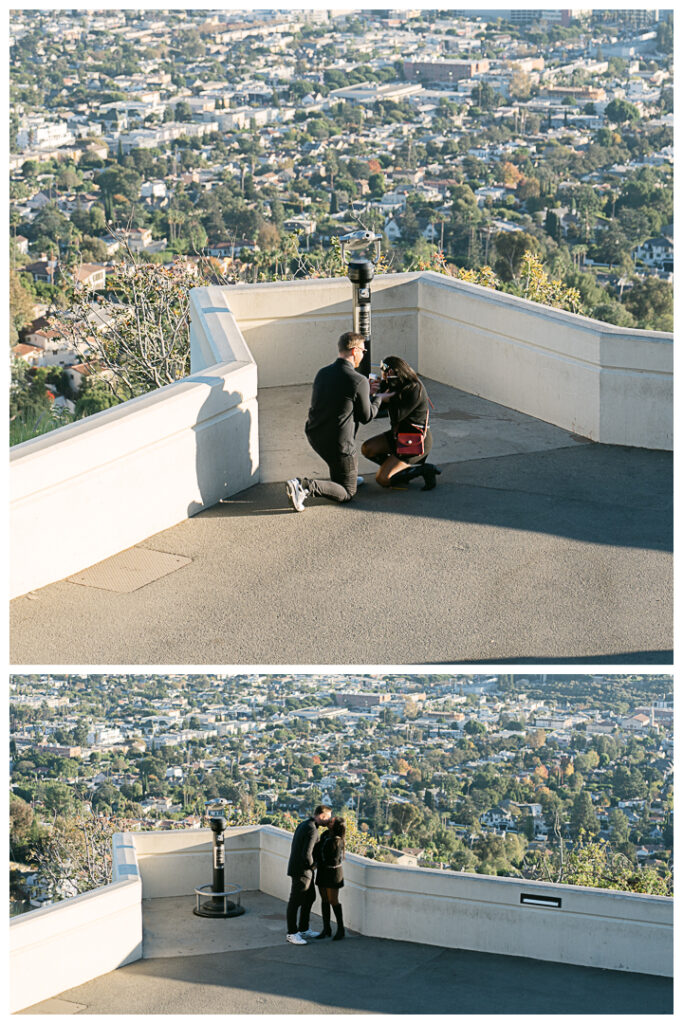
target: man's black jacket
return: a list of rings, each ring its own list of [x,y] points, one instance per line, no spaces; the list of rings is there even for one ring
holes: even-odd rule
[[[351,456],[355,450],[355,438],[359,423],[369,423],[377,414],[381,403],[377,398],[371,399],[368,379],[356,371],[348,360],[339,357],[335,362],[321,369],[314,379],[311,403],[305,429],[308,436],[315,446]]]
[[[299,824],[293,835],[287,871],[288,876],[300,878],[312,872],[315,864],[313,851],[318,841],[318,830],[314,818],[310,817]]]

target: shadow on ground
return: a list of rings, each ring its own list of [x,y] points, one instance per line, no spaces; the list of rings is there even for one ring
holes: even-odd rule
[[[672,980],[653,976],[548,963],[518,957],[487,954],[349,935],[343,943],[314,942],[300,948],[284,943],[264,949],[139,961],[106,976],[106,988],[93,1000],[98,980],[63,993],[58,999],[63,1013],[69,1001],[78,1006],[77,1012],[157,1014],[317,1013],[438,1014],[661,1014],[673,1012]],[[30,1007],[24,1013],[42,1012],[38,1007]]]
[[[184,567],[132,593],[119,594],[62,581],[12,603],[11,664],[398,665],[525,662],[671,663],[672,643],[672,460],[669,453],[586,444],[549,450],[445,464],[436,489],[425,493],[415,481],[402,489],[384,489],[368,480],[351,503],[339,505],[315,498],[301,515],[290,509],[282,482],[258,485],[142,542],[141,547],[184,556]]]
[[[352,504],[340,506],[340,510],[362,512],[383,511],[547,534],[592,543],[672,552],[673,538],[673,496],[672,457],[670,453],[592,444],[538,453],[529,453],[443,465],[436,490],[423,493],[420,480],[401,488],[383,490],[373,485],[361,488]],[[291,511],[284,494],[284,484],[258,485],[199,514],[205,516],[282,514]],[[323,499],[308,499],[307,512],[327,502]],[[321,462],[320,477],[326,474]]]

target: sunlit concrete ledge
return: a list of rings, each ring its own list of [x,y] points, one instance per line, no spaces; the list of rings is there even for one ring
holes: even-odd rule
[[[193,354],[199,366],[190,377],[11,448],[10,467],[11,596],[15,596],[61,579],[125,549],[156,532],[187,519],[192,514],[258,482],[258,427],[256,366],[231,315],[224,308],[196,311],[193,324]]]
[[[362,935],[431,945],[668,977],[673,975],[673,908],[671,899],[604,890],[383,864],[350,853],[345,860],[344,909],[349,928]],[[211,881],[211,831],[180,830],[167,832],[125,833],[113,841],[114,883],[108,887],[12,920],[10,934],[10,967],[12,1011],[25,1008],[143,956],[141,945],[142,900],[191,895],[196,887]],[[285,873],[292,835],[271,825],[230,829],[226,834],[226,881],[239,883],[246,893],[259,890],[282,901],[283,916],[290,883]],[[522,903],[521,898],[551,897],[562,902],[559,908]]]
[[[190,296],[192,377],[13,448],[10,473],[11,596],[18,596],[61,579],[122,551],[259,481],[258,388],[310,383],[317,369],[334,356],[337,336],[350,327],[350,286],[346,278],[193,289]],[[625,330],[429,272],[378,276],[373,283],[373,356],[401,354],[425,376],[603,443],[669,450],[672,444],[672,335]]]

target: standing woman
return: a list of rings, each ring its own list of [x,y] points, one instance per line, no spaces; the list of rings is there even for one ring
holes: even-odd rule
[[[328,829],[322,837],[316,851],[317,867],[316,883],[321,896],[322,906],[323,930],[317,937],[322,938],[331,936],[331,909],[335,916],[337,927],[333,940],[342,940],[345,936],[342,909],[339,899],[339,891],[344,885],[342,862],[345,850],[345,824],[343,818],[334,818],[329,822]]]
[[[426,461],[432,446],[432,434],[428,425],[429,399],[425,388],[416,373],[405,360],[397,356],[388,356],[381,362],[382,380],[379,385],[379,390],[388,406],[391,429],[366,440],[361,449],[363,455],[380,466],[375,478],[382,487],[390,487],[422,475],[425,483],[424,490],[434,489],[437,476],[442,471]],[[398,434],[415,432],[424,434],[424,448],[421,454],[409,455],[397,452]]]

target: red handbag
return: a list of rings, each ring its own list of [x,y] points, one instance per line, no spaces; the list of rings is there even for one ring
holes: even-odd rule
[[[424,455],[424,445],[428,423],[429,416],[427,412],[427,421],[423,428],[418,424],[412,424],[414,431],[399,431],[396,436],[396,452],[397,456],[404,456],[411,457]]]
[[[397,456],[408,456],[406,457],[420,456],[424,454],[424,442],[426,430],[423,432],[399,432],[396,437],[396,452]]]

